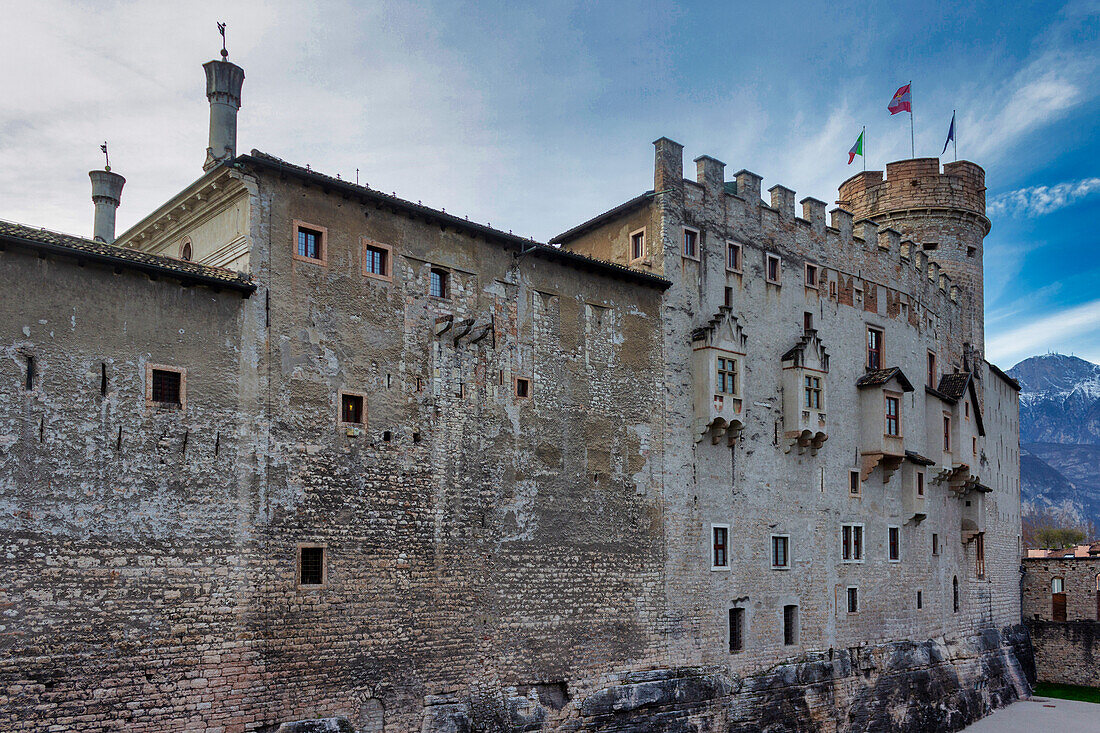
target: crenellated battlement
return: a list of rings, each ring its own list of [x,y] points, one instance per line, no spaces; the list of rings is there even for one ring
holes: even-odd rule
[[[918,158],[887,163],[885,177],[882,171],[867,171],[856,174],[842,183],[839,188],[838,205],[852,211],[857,218],[869,218],[892,212],[916,209],[955,209],[985,218],[985,172],[980,166],[967,160],[945,164],[941,173],[939,158]],[[986,219],[986,234],[990,227]]]

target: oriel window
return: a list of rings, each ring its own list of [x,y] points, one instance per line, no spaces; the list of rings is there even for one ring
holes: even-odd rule
[[[727,357],[718,357],[717,362],[717,391],[724,394],[734,395],[738,394],[739,379],[738,370],[738,359]]]
[[[887,395],[885,398],[885,432],[887,436],[896,437],[900,437],[900,399],[895,396]]]
[[[816,410],[821,410],[823,403],[822,397],[821,378],[814,376],[806,376],[804,379],[804,407]]]

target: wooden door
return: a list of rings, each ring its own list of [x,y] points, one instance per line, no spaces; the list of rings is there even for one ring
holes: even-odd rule
[[[1066,621],[1066,595],[1063,591],[1062,593],[1052,593],[1052,619],[1055,621]]]

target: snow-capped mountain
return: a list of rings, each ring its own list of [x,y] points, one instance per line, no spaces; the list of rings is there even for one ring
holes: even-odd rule
[[[1020,397],[1021,443],[1052,443],[1100,445],[1100,366],[1076,357],[1056,354],[1030,357],[1009,370],[1009,374],[1021,384],[1022,390]]]
[[[1056,354],[1027,358],[1007,372],[1020,383],[1021,473],[1021,496],[1025,510],[1049,508],[1076,521],[1090,519],[1100,525],[1100,366],[1076,357]]]

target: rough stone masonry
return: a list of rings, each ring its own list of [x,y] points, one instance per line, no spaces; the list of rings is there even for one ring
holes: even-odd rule
[[[681,146],[658,139],[653,188],[544,245],[257,152],[236,155],[235,129],[244,71],[224,60],[206,64],[216,110],[204,175],[114,241],[113,227],[96,241],[0,222],[0,532],[4,561],[0,569],[0,728],[16,731],[491,731],[952,731],[1029,691],[1021,670],[1031,653],[1019,603],[1018,385],[983,358],[981,301],[984,171],[971,162],[902,161],[846,181],[827,225],[824,205],[776,185],[762,202],[759,176],[743,170],[727,182],[722,162],[700,156],[696,181],[684,179]]]

